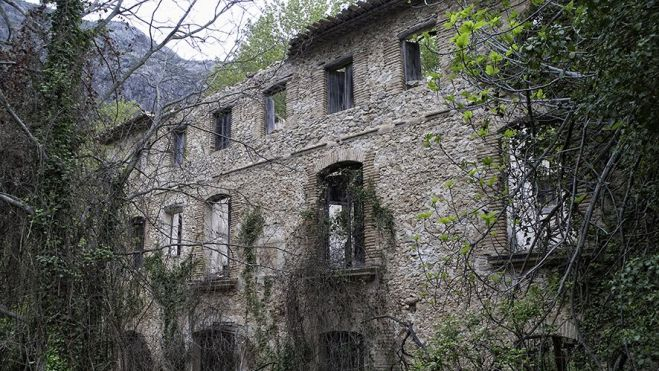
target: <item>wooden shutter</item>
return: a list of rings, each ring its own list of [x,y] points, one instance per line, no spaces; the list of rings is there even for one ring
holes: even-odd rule
[[[411,41],[403,41],[403,49],[405,61],[405,74],[406,82],[417,81],[422,79],[420,46],[419,43]]]
[[[265,130],[266,134],[270,134],[274,130],[275,124],[275,104],[274,97],[271,95],[266,96],[266,117]]]
[[[345,72],[344,95],[344,109],[347,109],[353,107],[353,87],[354,89],[353,82],[353,67],[351,63],[345,67]]]
[[[331,70],[333,71],[328,71],[328,112],[331,113],[337,112],[341,110],[341,99],[340,86],[342,82],[341,80],[342,76],[340,76],[338,71]]]
[[[181,255],[182,245],[183,222],[182,217],[182,213],[178,213],[174,215],[177,220],[177,229],[176,234],[177,232],[176,239],[176,255],[179,256]]]
[[[214,149],[217,150],[221,149],[221,143],[222,133],[221,135],[223,125],[224,117],[224,113],[218,113],[216,116],[215,120],[214,139]]]
[[[223,140],[223,144],[224,144],[222,148],[228,148],[230,144],[231,133],[232,119],[232,115],[231,111],[227,111],[225,114],[224,130],[223,135],[224,135]]]

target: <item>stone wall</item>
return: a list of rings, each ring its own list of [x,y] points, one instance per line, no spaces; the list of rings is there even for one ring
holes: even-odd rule
[[[445,181],[459,174],[453,161],[475,161],[492,151],[492,144],[474,137],[458,113],[451,111],[439,95],[420,84],[408,88],[404,83],[400,35],[444,13],[438,6],[410,6],[380,15],[352,31],[335,33],[331,41],[315,44],[245,82],[208,98],[205,103],[171,118],[150,151],[143,175],[134,180],[134,190],[156,189],[146,198],[137,197],[135,212],[148,215],[146,248],[156,248],[164,239],[161,220],[167,205],[183,206],[185,250],[182,257],[167,257],[172,265],[189,254],[203,260],[207,253],[200,244],[204,238],[204,201],[217,193],[232,196],[230,271],[228,277],[204,284],[203,267],[198,273],[199,284],[190,287],[198,293],[198,303],[181,320],[190,341],[192,333],[221,324],[230,324],[240,336],[242,368],[254,365],[256,355],[265,345],[275,349],[292,332],[291,299],[314,309],[300,325],[307,330],[310,344],[317,344],[319,331],[352,331],[364,333],[367,349],[366,369],[390,369],[396,364],[404,327],[390,318],[412,323],[422,340],[427,340],[440,315],[433,304],[439,294],[421,295],[427,278],[424,266],[443,258],[433,244],[439,243],[426,233],[417,215],[429,207],[432,195],[442,194]],[[326,285],[342,292],[338,297],[326,296],[325,306],[345,305],[353,315],[345,317],[323,307],[323,291],[304,297],[291,298],[304,293],[314,278],[298,274],[309,257],[319,256],[322,248],[308,231],[309,216],[316,212],[318,200],[318,173],[330,165],[348,160],[363,164],[364,183],[373,187],[375,195],[394,216],[394,231],[379,229],[371,206],[365,205],[365,268],[325,275]],[[354,70],[354,108],[327,115],[326,65],[351,56]],[[258,206],[265,220],[264,232],[255,244],[256,262],[251,276],[245,276],[245,247],[237,239],[245,214]],[[285,81],[288,116],[284,125],[266,136],[263,92]],[[232,141],[228,149],[213,150],[214,112],[229,108],[232,112]],[[155,355],[160,341],[157,309],[154,305],[136,326],[145,334]],[[171,129],[186,125],[185,161],[180,166],[171,161]],[[421,139],[429,132],[441,133],[447,150],[457,156],[451,160],[440,151],[423,148]],[[465,185],[453,196],[469,201],[476,190]],[[440,30],[438,37],[440,51],[447,51],[449,33]],[[260,305],[257,313],[245,290],[254,289]],[[334,302],[339,296],[350,303]]]

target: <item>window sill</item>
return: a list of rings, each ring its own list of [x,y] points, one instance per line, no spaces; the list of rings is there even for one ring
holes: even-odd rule
[[[411,81],[406,81],[405,84],[407,89],[418,87],[426,84],[424,80],[413,80]]]
[[[560,250],[548,256],[543,253],[530,253],[522,251],[508,254],[496,255],[491,255],[487,256],[487,261],[492,267],[499,268],[529,269],[533,267],[544,259],[543,267],[555,267],[566,263],[566,250]],[[586,258],[592,256],[592,253],[588,251],[583,251],[581,256]]]
[[[200,279],[195,280],[189,283],[189,285],[192,289],[204,292],[227,291],[237,288],[238,280],[234,278],[213,276],[207,276]]]
[[[351,114],[355,112],[360,107],[356,105],[353,106],[339,111],[333,112],[327,112],[327,116],[334,116],[342,114]]]
[[[364,282],[370,282],[375,280],[379,275],[381,268],[378,266],[368,266],[370,267],[340,268],[332,268],[328,267],[326,271],[317,275],[304,277],[307,280],[312,280],[326,278],[331,278],[348,282],[353,282],[357,281]]]

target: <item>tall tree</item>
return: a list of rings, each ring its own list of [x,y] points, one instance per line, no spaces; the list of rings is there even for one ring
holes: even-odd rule
[[[239,43],[235,53],[228,56],[226,62],[218,63],[210,80],[211,91],[216,91],[244,80],[248,75],[253,74],[279,61],[283,61],[286,56],[288,44],[292,37],[314,22],[330,15],[336,14],[341,8],[354,2],[354,0],[292,0],[288,1],[276,0],[267,4],[260,17],[254,22],[248,25],[243,39]]]
[[[658,266],[659,172],[656,161],[657,141],[657,88],[659,44],[659,8],[654,1],[533,1],[522,5],[507,1],[453,1],[443,26],[452,32],[453,51],[447,52],[454,60],[447,70],[431,73],[432,83],[449,105],[462,112],[465,124],[489,146],[500,141],[502,151],[467,162],[456,160],[455,165],[464,171],[465,177],[452,179],[445,186],[452,192],[463,186],[479,191],[472,212],[438,216],[437,223],[428,223],[429,230],[439,237],[449,259],[436,266],[438,283],[470,314],[446,321],[418,366],[422,369],[455,369],[466,364],[476,369],[566,369],[568,348],[554,342],[556,362],[546,363],[554,355],[542,351],[558,329],[547,328],[548,320],[560,314],[571,318],[575,326],[570,363],[575,369],[654,369],[658,363],[656,324]],[[495,247],[501,267],[493,271],[479,269],[475,257],[493,240],[505,241]],[[438,133],[426,137],[426,145],[450,153]],[[463,273],[456,279],[442,273],[456,269]],[[510,249],[523,257],[518,266]],[[430,219],[437,211],[431,210],[422,217]]]
[[[126,195],[126,186],[142,152],[156,132],[171,130],[160,122],[164,109],[170,112],[202,97],[200,91],[172,102],[160,102],[158,81],[153,82],[157,108],[149,128],[128,153],[110,159],[99,156],[99,117],[113,123],[112,117],[106,118],[108,105],[126,106],[119,93],[123,83],[155,54],[174,40],[185,40],[203,31],[240,0],[219,1],[206,22],[198,24],[189,18],[198,2],[177,3],[183,8],[180,18],[172,24],[164,25],[157,22],[155,12],[147,21],[133,13],[144,1],[125,6],[122,0],[93,3],[77,0],[49,1],[46,5],[26,10],[9,1],[3,0],[0,5],[13,7],[24,16],[23,26],[13,24],[9,16],[0,19],[13,32],[0,50],[0,119],[3,129],[0,162],[0,202],[3,212],[0,216],[0,242],[2,249],[0,302],[0,365],[6,370],[73,370],[112,369],[117,359],[115,352],[123,331],[128,311],[133,310],[126,302],[131,294],[125,283],[128,267],[126,253],[131,242],[125,235],[125,213],[130,203]],[[152,35],[163,35],[160,40],[151,39],[150,48],[124,68],[102,52],[109,22],[120,16],[146,21]],[[108,90],[95,92],[92,77],[97,68],[110,68],[115,79]],[[82,18],[91,13],[106,15],[97,22],[85,22]]]

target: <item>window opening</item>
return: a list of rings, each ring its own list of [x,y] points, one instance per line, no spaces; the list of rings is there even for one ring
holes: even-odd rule
[[[169,240],[169,244],[168,252],[170,256],[180,256],[182,251],[183,220],[181,211],[173,211],[167,213],[167,222],[169,230],[168,232]]]
[[[526,365],[525,369],[533,370],[562,371],[566,371],[569,369],[568,364],[576,344],[574,340],[572,339],[556,335],[535,335],[524,339],[523,343],[529,357],[530,364]]]
[[[353,74],[352,59],[348,62],[334,67],[327,68],[328,107],[328,113],[334,113],[353,107]]]
[[[320,358],[320,369],[323,371],[361,371],[365,369],[365,349],[363,337],[360,333],[337,331],[321,334],[320,345],[321,345]]]
[[[143,264],[144,236],[145,238],[145,222],[144,218],[140,217],[136,217],[131,220],[131,234],[133,254],[133,264],[134,268],[140,268]]]
[[[266,110],[265,131],[267,135],[284,126],[287,117],[286,96],[286,90],[284,85],[277,87],[266,93],[265,100]]]
[[[326,223],[327,231],[325,255],[330,265],[334,267],[344,268],[349,267],[362,266],[365,260],[363,226],[363,205],[361,197],[362,185],[362,169],[361,164],[351,164],[334,169],[322,177],[323,186],[324,216]]]
[[[127,331],[123,333],[122,350],[121,348],[123,367],[120,369],[127,371],[151,371],[153,368],[153,361],[147,344],[143,335],[134,331]]]
[[[238,365],[236,348],[237,346],[235,333],[228,330],[220,330],[214,329],[197,332],[194,337],[197,344],[199,353],[197,370],[202,371],[235,371]]]
[[[510,197],[507,210],[508,218],[508,232],[512,252],[524,252],[532,249],[536,252],[542,252],[551,247],[571,239],[573,235],[561,225],[566,212],[560,205],[561,189],[555,170],[551,163],[550,159],[539,159],[535,152],[539,149],[529,147],[530,135],[526,129],[521,129],[516,137],[510,139],[508,150],[508,186]]]
[[[185,144],[186,132],[184,128],[178,128],[173,131],[173,137],[174,141],[173,150],[173,157],[175,165],[180,165],[183,163],[185,151]]]
[[[208,274],[213,275],[223,275],[228,273],[229,258],[228,260],[230,237],[230,218],[231,216],[230,197],[226,196],[218,196],[207,201],[206,216],[206,236],[208,252]]]
[[[406,83],[424,80],[431,72],[436,72],[439,66],[439,52],[437,48],[437,32],[433,29],[427,29],[427,30],[415,33],[405,38],[402,42],[404,60],[405,78]]]
[[[215,114],[215,141],[214,146],[215,150],[220,150],[228,148],[230,144],[231,136],[232,117],[232,113],[231,109],[226,109]]]

